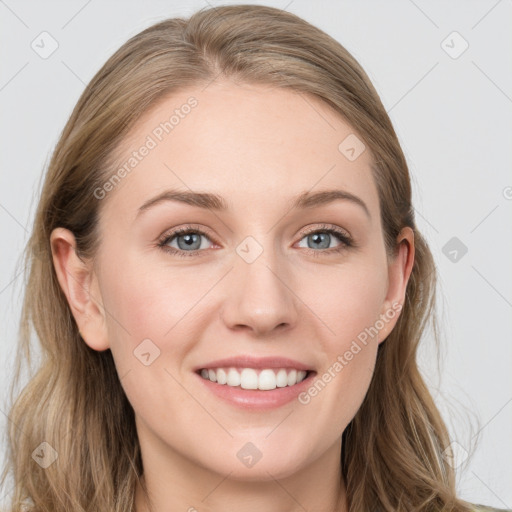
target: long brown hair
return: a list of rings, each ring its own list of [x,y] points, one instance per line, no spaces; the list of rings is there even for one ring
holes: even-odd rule
[[[408,167],[389,117],[367,75],[348,51],[330,36],[294,15],[275,8],[251,5],[236,5],[201,10],[187,19],[170,19],[157,23],[131,38],[106,62],[84,90],[65,127],[51,159],[43,185],[30,238],[24,252],[24,268],[28,278],[25,289],[13,391],[20,378],[21,362],[30,360],[30,337],[34,328],[43,354],[37,369],[12,405],[8,427],[9,453],[2,481],[11,467],[15,484],[10,511],[21,511],[23,502],[39,512],[133,511],[134,490],[143,470],[133,411],[121,386],[110,350],[94,351],[83,342],[55,273],[49,240],[53,228],[65,227],[75,235],[79,255],[92,259],[100,243],[97,230],[100,203],[93,192],[112,175],[112,154],[140,116],[160,100],[181,88],[213,81],[220,75],[243,82],[269,84],[317,97],[336,110],[350,124],[374,155],[372,172],[378,189],[385,243],[389,256],[395,255],[397,235],[405,225],[414,229],[415,259],[401,315],[393,331],[379,347],[374,375],[363,404],[342,435],[341,465],[351,511],[471,511],[470,505],[456,497],[454,470],[442,455],[450,442],[446,426],[419,371],[416,359],[417,344],[430,321],[437,337],[435,314],[436,270],[430,250],[415,224]],[[44,460],[57,454],[57,462],[46,467],[35,463],[38,455]]]

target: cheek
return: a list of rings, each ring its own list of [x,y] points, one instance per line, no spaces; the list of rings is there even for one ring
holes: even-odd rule
[[[320,416],[327,410],[331,416],[333,435],[342,430],[353,418],[360,406],[368,389],[373,374],[378,346],[378,330],[382,327],[379,320],[382,306],[387,290],[387,281],[386,266],[377,260],[373,260],[345,267],[333,273],[331,268],[328,275],[305,281],[312,299],[310,307],[322,321],[323,326],[317,335],[316,342],[323,353],[322,365],[312,385],[305,393],[299,401]],[[323,283],[326,291],[320,295],[318,286]]]
[[[197,294],[205,292],[189,287],[190,282],[177,272],[161,271],[144,263],[142,258],[126,257],[113,265],[110,272],[104,271],[105,305],[108,310],[107,318],[108,334],[117,371],[126,394],[134,409],[144,417],[155,420],[155,405],[167,404],[167,424],[171,423],[172,417],[186,406],[190,398],[177,382],[183,378],[177,363],[183,360],[193,343],[195,337],[182,334],[188,319],[187,313],[198,299]]]
[[[341,266],[337,268],[327,268],[299,280],[300,285],[300,296],[305,298],[304,302],[322,321],[326,329],[321,339],[329,340],[329,347],[325,347],[327,352],[342,350],[344,346],[361,333],[366,331],[376,324],[387,292],[387,281],[386,266],[377,260],[369,260]]]
[[[204,292],[201,286],[196,287],[178,271],[165,270],[160,271],[145,263],[142,257],[136,258],[127,256],[123,259],[115,260],[103,267],[102,278],[103,283],[102,292],[107,318],[108,334],[114,356],[119,362],[124,361],[129,366],[134,350],[145,340],[151,340],[163,355],[175,356],[177,351],[184,350],[183,344],[173,343],[174,333],[179,331],[188,313]]]
[[[167,256],[163,250],[156,247],[143,246],[142,242],[129,235],[119,235],[119,239],[111,239],[105,246],[102,257],[102,279],[106,284],[106,290],[108,301],[112,310],[116,310],[126,325],[134,326],[139,330],[150,326],[153,332],[158,331],[161,337],[173,324],[173,319],[182,318],[198,298],[207,284],[199,277],[196,269],[176,263],[172,256]],[[167,329],[157,329],[167,322]]]
[[[183,350],[183,344],[170,343],[182,329],[191,322],[198,328],[209,319],[213,319],[211,308],[223,306],[215,298],[231,296],[223,287],[238,285],[228,280],[216,285],[217,290],[210,290],[226,269],[214,269],[206,264],[189,267],[185,265],[167,266],[148,265],[143,254],[135,252],[106,260],[102,274],[104,303],[108,311],[109,338],[115,351],[118,338],[122,341],[124,351],[128,340],[132,350],[145,339],[152,339],[164,352]],[[327,354],[338,353],[362,332],[374,325],[380,311],[386,290],[386,268],[377,257],[354,255],[341,265],[332,264],[314,265],[310,262],[303,262],[286,268],[283,279],[297,295],[296,306],[298,312],[297,329],[307,329],[312,325],[318,325],[317,338],[323,352]],[[236,296],[240,299],[245,291],[237,290]],[[112,246],[106,254],[115,254]],[[209,291],[208,301],[203,299]]]

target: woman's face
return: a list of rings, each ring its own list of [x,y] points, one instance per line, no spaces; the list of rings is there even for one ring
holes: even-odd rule
[[[133,407],[143,456],[162,470],[171,461],[183,468],[199,467],[240,479],[282,478],[311,465],[338,461],[342,432],[359,409],[372,377],[378,345],[390,332],[398,318],[414,253],[402,243],[399,258],[388,263],[384,245],[377,190],[370,171],[371,156],[347,124],[318,99],[286,90],[224,81],[213,83],[206,88],[191,88],[164,100],[143,117],[118,153],[118,164],[112,171],[113,179],[95,192],[101,204],[101,244],[95,266],[91,295],[103,306],[85,318],[74,312],[86,343],[97,350],[111,349],[124,390]],[[176,229],[191,231],[173,236]]]

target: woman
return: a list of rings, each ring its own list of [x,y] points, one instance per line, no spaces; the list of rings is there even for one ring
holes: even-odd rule
[[[447,430],[417,367],[416,350],[426,324],[434,318],[436,271],[429,248],[415,225],[407,165],[388,116],[366,74],[350,54],[334,39],[292,14],[267,6],[231,6],[203,10],[187,20],[170,19],[148,28],[124,44],[92,79],[71,115],[51,160],[26,253],[29,276],[24,305],[19,358],[28,350],[31,323],[35,328],[45,356],[39,369],[14,404],[10,417],[10,459],[16,483],[11,510],[60,511],[88,510],[154,512],[169,510],[475,511],[485,509],[457,498]]]

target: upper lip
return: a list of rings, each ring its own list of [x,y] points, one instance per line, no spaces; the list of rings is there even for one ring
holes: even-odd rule
[[[269,356],[256,358],[248,355],[242,355],[238,356],[216,360],[196,367],[194,371],[197,371],[203,369],[210,369],[228,367],[235,367],[261,369],[268,368],[292,368],[305,371],[312,370],[312,367],[293,359],[274,356]]]

